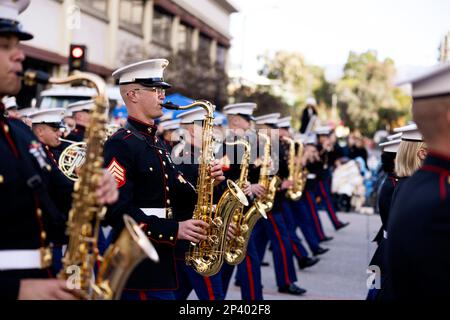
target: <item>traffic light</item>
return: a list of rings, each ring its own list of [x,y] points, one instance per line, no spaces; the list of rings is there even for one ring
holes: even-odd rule
[[[80,45],[72,44],[70,45],[69,60],[69,74],[73,72],[75,70],[84,71],[86,67],[86,61],[87,49],[85,45]]]

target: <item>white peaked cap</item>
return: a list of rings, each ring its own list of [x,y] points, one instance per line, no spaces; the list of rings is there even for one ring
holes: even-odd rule
[[[390,141],[400,139],[402,135],[402,132],[398,132],[400,133],[393,134],[386,137],[388,141],[389,140]]]
[[[306,105],[310,105],[315,106],[317,105],[317,103],[315,99],[316,98],[310,97],[309,96],[306,100]]]
[[[21,117],[27,117],[31,114],[37,111],[38,109],[31,107],[27,108],[19,109],[18,111]]]
[[[306,136],[304,140],[304,144],[316,145],[317,143],[317,136],[314,134],[310,134]]]
[[[72,103],[71,102],[68,106],[67,104],[67,110],[73,113],[81,111],[89,111],[93,109],[94,107],[94,101],[92,100],[84,100]]]
[[[316,127],[314,131],[317,135],[327,135],[331,134],[332,128],[329,126],[318,126],[320,127]]]
[[[436,66],[431,70],[419,76],[405,81],[399,84],[411,83],[412,87],[412,95],[414,100],[428,98],[445,95],[450,95],[450,62],[444,64]]]
[[[418,129],[416,124],[414,123],[409,125],[402,127],[394,129],[394,132],[398,132],[397,133],[401,132],[402,133],[401,140],[404,141],[412,141],[419,142],[423,141],[423,139],[422,135]]]
[[[159,126],[162,131],[169,130],[175,130],[179,128],[180,128],[180,119],[176,119],[174,120],[168,120],[160,122],[158,126]]]
[[[388,152],[397,153],[399,147],[402,140],[400,139],[396,139],[394,140],[393,140],[381,143],[379,146],[382,147],[383,152]]]
[[[291,126],[291,123],[292,117],[290,116],[286,117],[285,117],[278,119],[277,126],[280,128],[287,128]]]
[[[205,120],[206,116],[206,110],[202,108],[195,108],[179,114],[178,113],[177,117],[181,122],[179,123],[184,124],[191,124],[197,121],[201,121]]]
[[[29,114],[29,118],[31,119],[33,124],[44,123],[61,123],[63,117],[65,112],[65,108],[53,108],[49,109],[39,110],[33,113]]]
[[[0,18],[2,19],[6,19],[18,21],[19,15],[22,12],[27,8],[30,3],[30,0],[0,0]]]
[[[5,105],[5,109],[8,110],[14,108],[18,108],[16,100],[17,99],[13,96],[9,97],[4,97],[2,100],[3,104]]]
[[[170,87],[170,85],[164,82],[163,77],[164,69],[169,65],[169,61],[165,59],[151,59],[131,64],[114,71],[112,75],[114,78],[119,80],[119,84],[136,83],[146,86],[151,86]]]
[[[252,115],[254,110],[258,107],[256,103],[245,102],[247,103],[239,103],[226,105],[223,109],[223,113],[227,115],[247,115],[251,116]]]
[[[280,116],[280,113],[273,113],[264,115],[256,117],[255,116],[255,120],[256,124],[263,124],[276,125]]]

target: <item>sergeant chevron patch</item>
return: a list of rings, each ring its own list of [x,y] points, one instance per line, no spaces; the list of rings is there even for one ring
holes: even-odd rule
[[[107,168],[108,172],[109,172],[114,176],[115,180],[117,183],[117,188],[119,188],[123,186],[126,182],[126,169],[118,163],[118,162],[114,157],[111,162]]]

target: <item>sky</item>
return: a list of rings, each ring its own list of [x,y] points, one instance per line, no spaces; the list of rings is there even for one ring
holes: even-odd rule
[[[233,38],[230,53],[230,69],[242,68],[246,75],[255,75],[258,69],[257,56],[266,52],[275,52],[279,50],[297,51],[303,54],[308,63],[325,67],[327,76],[331,80],[337,79],[350,51],[361,53],[371,49],[376,50],[380,59],[388,57],[393,58],[399,70],[399,78],[411,75],[437,63],[439,46],[442,39],[450,30],[450,0],[230,0],[240,11],[232,14],[230,30]]]

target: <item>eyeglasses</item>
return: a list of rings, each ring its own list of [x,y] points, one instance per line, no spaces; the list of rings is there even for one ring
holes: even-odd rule
[[[161,95],[165,94],[165,89],[164,89],[160,87],[152,87],[148,88],[139,88],[133,89],[133,91],[137,91],[140,90],[156,92],[158,94],[156,95]]]

